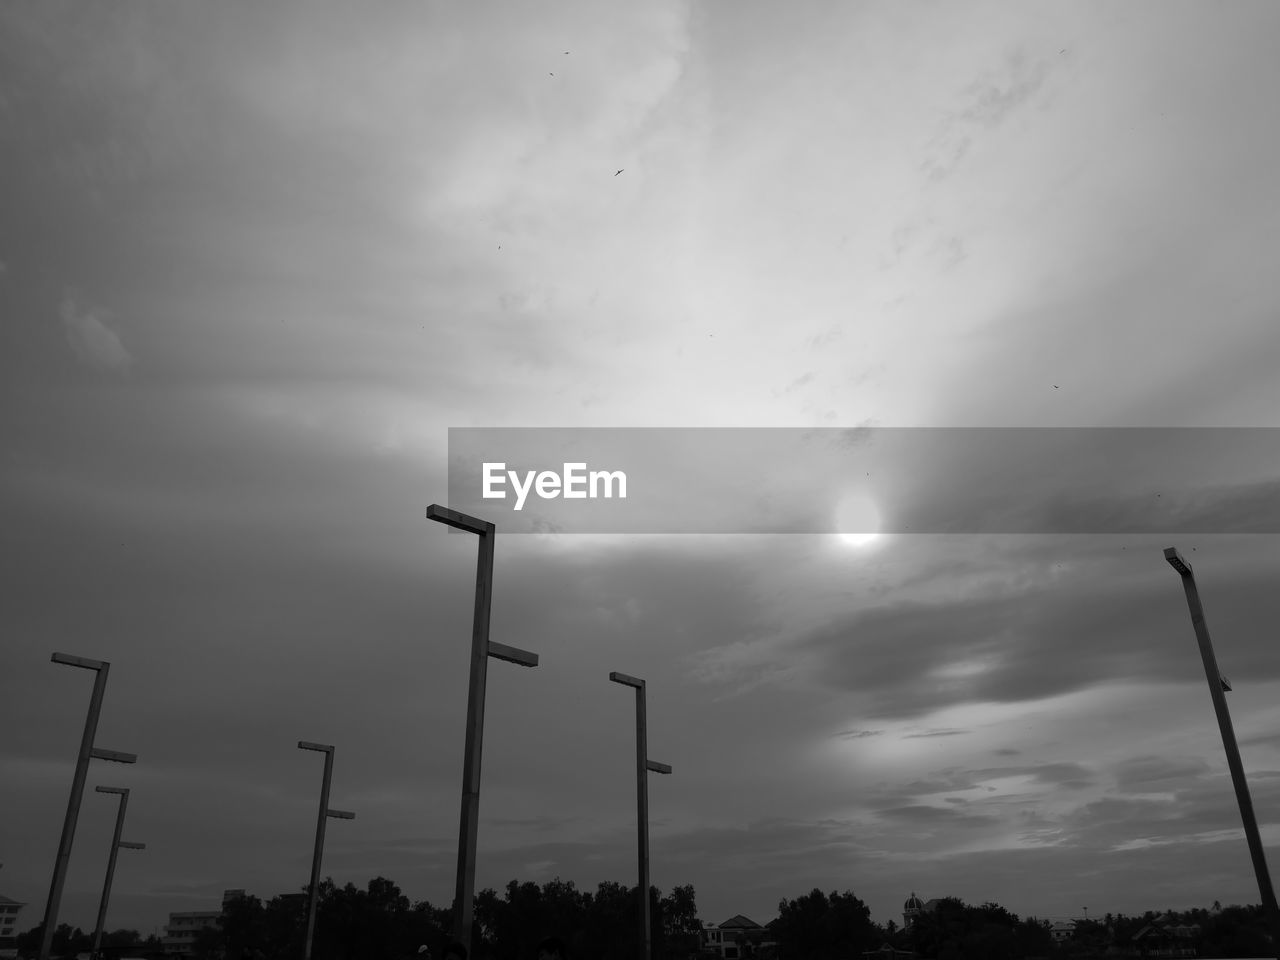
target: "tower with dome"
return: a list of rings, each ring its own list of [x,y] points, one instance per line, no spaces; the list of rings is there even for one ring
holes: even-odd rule
[[[924,903],[919,899],[913,890],[911,894],[904,904],[903,913],[903,929],[910,928],[924,909]]]

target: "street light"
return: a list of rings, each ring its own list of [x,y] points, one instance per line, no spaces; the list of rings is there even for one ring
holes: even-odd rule
[[[301,749],[323,752],[325,756],[319,811],[308,897],[307,923],[304,950],[304,960],[310,960],[312,948],[319,878],[326,822],[329,817],[344,819],[354,819],[354,812],[329,809],[328,804],[335,746],[299,741],[297,746]]]
[[[96,675],[84,731],[79,751],[44,918],[39,960],[48,960],[49,956],[80,808],[90,759],[100,759],[122,763],[136,763],[136,755],[93,747],[110,664],[106,662],[55,652],[51,658],[51,662],[94,670]]]
[[[1194,577],[1191,567],[1174,547],[1164,549],[1165,559],[1181,576],[1210,691],[1222,738],[1264,910],[1267,914],[1271,927],[1272,949],[1280,960],[1280,911],[1271,882],[1257,823],[1225,697],[1231,686],[1219,671]]]
[[[651,949],[648,813],[647,776],[648,771],[669,775],[673,770],[669,765],[649,760],[647,753],[647,724],[645,694],[645,680],[614,671],[609,674],[610,681],[635,688],[636,694],[636,758],[637,780],[639,889],[641,934],[640,947],[640,960],[651,960]]]
[[[488,657],[492,657],[526,667],[537,667],[539,655],[489,640],[495,528],[491,523],[432,503],[426,510],[427,519],[476,534],[479,538],[466,728],[459,846],[455,893],[455,939],[471,949],[471,939],[484,713]]]
[[[120,799],[105,881],[97,919],[91,957],[95,960],[99,957],[106,912],[110,894],[118,849],[122,847],[133,849],[145,849],[145,844],[122,841],[121,834],[130,791],[126,788],[95,786],[95,792],[120,795]]]

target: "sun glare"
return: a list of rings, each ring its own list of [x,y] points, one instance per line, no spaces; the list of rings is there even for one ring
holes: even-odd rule
[[[874,503],[862,493],[848,494],[840,501],[836,513],[836,530],[842,542],[848,545],[858,547],[867,545],[880,538],[880,514]]]

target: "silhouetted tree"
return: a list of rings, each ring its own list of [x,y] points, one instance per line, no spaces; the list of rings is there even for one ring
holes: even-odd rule
[[[584,947],[589,947],[591,956],[600,960],[633,960],[638,950],[637,922],[638,905],[634,895],[638,887],[629,888],[613,881],[601,881],[589,904],[587,926],[581,946],[575,948],[575,954],[581,956]]]
[[[1218,914],[1208,917],[1202,927],[1199,949],[1200,955],[1225,958],[1259,957],[1272,955],[1274,949],[1269,940],[1265,919],[1258,905],[1243,906],[1233,905],[1224,908]]]
[[[1018,955],[1024,957],[1049,957],[1054,955],[1056,951],[1049,921],[1040,921],[1035,918],[1027,918],[1019,923],[1013,932]]]
[[[681,960],[696,955],[700,950],[702,926],[697,912],[695,891],[692,885],[674,887],[669,895],[660,899],[657,915],[661,926],[661,940],[655,938],[654,955],[672,960]]]
[[[966,932],[967,922],[965,905],[960,899],[948,897],[938,901],[932,911],[918,914],[910,929],[910,946],[919,956],[926,958],[941,958],[959,951],[960,943]]]
[[[825,894],[815,887],[810,893],[795,900],[782,900],[779,904],[779,916],[773,928],[778,942],[779,960],[846,960],[876,946],[877,932],[870,920],[870,909],[850,892]]]
[[[634,960],[639,942],[637,888],[604,881],[593,894],[578,890],[573,883],[557,878],[542,885],[510,881],[501,897],[492,889],[481,891],[474,900],[473,960],[535,960],[536,943],[548,936],[559,936],[569,947],[571,960]],[[375,876],[363,891],[350,883],[338,888],[330,877],[321,881],[318,888],[313,960],[416,960],[418,945],[427,944],[438,960],[451,938],[453,908],[436,908],[426,901],[411,904],[393,881]],[[305,939],[306,891],[276,897],[264,904],[258,897],[242,896],[226,902],[216,928],[197,934],[193,960],[300,960]],[[699,949],[700,929],[693,886],[682,886],[664,898],[656,887],[649,890],[654,954],[660,960],[685,960]],[[55,955],[64,956],[88,949],[91,936],[62,924],[55,940]],[[30,944],[29,954],[39,949],[39,927],[20,936],[20,946]],[[122,940],[138,941],[136,931],[121,932]],[[147,944],[159,951],[160,941],[151,937]]]
[[[328,877],[318,887],[316,930],[313,946],[313,960],[399,960],[406,955],[414,953],[421,940],[413,941],[430,927],[424,916],[414,916],[408,899],[393,882],[383,877],[375,877],[369,881],[366,890],[361,890],[350,883],[338,889]],[[305,926],[305,903],[303,901],[301,921]]]
[[[255,949],[261,949],[266,940],[266,923],[264,906],[259,898],[252,896],[240,896],[224,903],[218,925],[222,943],[205,944],[205,949],[220,949],[229,960],[240,960],[251,955]]]

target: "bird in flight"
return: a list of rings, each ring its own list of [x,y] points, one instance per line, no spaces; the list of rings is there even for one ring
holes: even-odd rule
[[[620,169],[616,171],[614,175],[615,177],[621,173],[622,172],[624,172],[625,167],[624,169]]]

